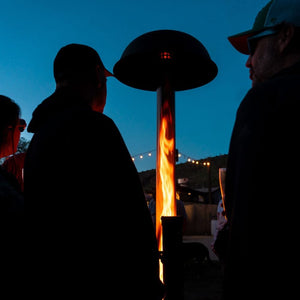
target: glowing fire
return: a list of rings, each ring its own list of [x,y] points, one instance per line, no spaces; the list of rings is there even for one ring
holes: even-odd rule
[[[161,110],[161,115],[159,132],[157,164],[156,197],[156,234],[158,243],[159,251],[163,251],[162,238],[162,231],[161,216],[176,216],[175,186],[174,182],[175,176],[175,135],[173,114],[168,101],[165,101]],[[163,268],[160,262],[160,277],[163,282]]]

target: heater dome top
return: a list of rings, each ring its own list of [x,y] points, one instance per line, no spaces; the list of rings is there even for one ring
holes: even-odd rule
[[[124,51],[120,59],[114,66],[113,71],[116,78],[123,83],[129,86],[139,89],[152,91],[156,91],[158,87],[162,85],[166,77],[171,84],[173,90],[177,91],[190,89],[202,86],[210,82],[216,77],[218,70],[216,65],[211,59],[205,47],[197,39],[192,36],[182,32],[173,30],[159,30],[146,33],[140,36],[131,42]]]

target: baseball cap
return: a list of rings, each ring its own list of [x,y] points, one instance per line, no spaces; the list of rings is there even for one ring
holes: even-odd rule
[[[58,52],[54,60],[54,75],[56,82],[66,79],[76,78],[77,79],[88,79],[94,74],[95,66],[99,65],[101,69],[103,69],[106,77],[114,75],[106,69],[98,53],[92,48],[88,46],[80,44],[70,44],[61,48]]]
[[[245,31],[241,33],[228,37],[228,39],[235,49],[244,54],[249,54],[248,43],[248,38],[253,37],[261,37],[269,35],[274,34],[274,27],[278,26],[284,22],[293,24],[294,26],[299,27],[300,25],[300,0],[272,0],[264,7],[260,11],[256,17],[255,21],[251,30]]]

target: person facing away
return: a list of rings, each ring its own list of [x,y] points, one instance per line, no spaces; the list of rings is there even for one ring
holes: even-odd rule
[[[300,55],[300,0],[272,0],[258,14],[251,30],[229,37],[229,41],[240,52],[249,56],[245,66],[249,68],[252,87],[245,96],[238,109],[230,143],[226,179],[226,190],[225,209],[229,227],[229,239],[224,272],[224,299],[248,299],[281,297],[283,292],[285,298],[297,293],[293,270],[299,269],[290,259],[292,253],[298,253],[298,243],[292,243],[298,230],[297,217],[293,202],[298,199],[298,186],[299,146]]]
[[[69,44],[59,50],[54,61],[54,75],[56,83],[56,90],[36,108],[27,129],[34,134],[27,151],[25,162],[24,183],[25,198],[34,210],[34,225],[31,229],[32,249],[32,263],[38,284],[41,296],[45,294],[91,298],[108,297],[112,299],[161,299],[161,283],[158,276],[158,253],[155,234],[137,171],[120,133],[113,121],[103,113],[106,102],[106,80],[111,74],[105,68],[97,52],[89,46],[78,44]],[[124,196],[130,198],[129,202],[124,200]]]
[[[2,293],[16,299],[20,297],[20,291],[24,292],[24,276],[25,272],[24,263],[25,238],[24,219],[24,199],[21,188],[15,176],[9,172],[1,165],[0,168],[0,211],[1,241],[1,266],[0,273],[2,280],[1,289]],[[12,157],[16,152],[20,137],[20,132],[24,130],[25,125],[21,124],[20,115],[20,107],[11,99],[0,94],[0,158]]]
[[[4,158],[12,155],[16,152],[20,137],[20,132],[24,130],[24,126],[20,124],[20,107],[12,100],[6,96],[0,95],[0,158]],[[24,200],[21,188],[16,178],[11,174],[2,166],[0,166],[0,216],[9,215],[23,215],[24,211]]]

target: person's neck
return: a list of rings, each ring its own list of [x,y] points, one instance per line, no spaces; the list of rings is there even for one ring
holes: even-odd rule
[[[286,69],[291,67],[298,63],[300,63],[300,53],[294,53],[296,54],[291,54],[284,59],[280,65],[280,70],[279,72]]]

